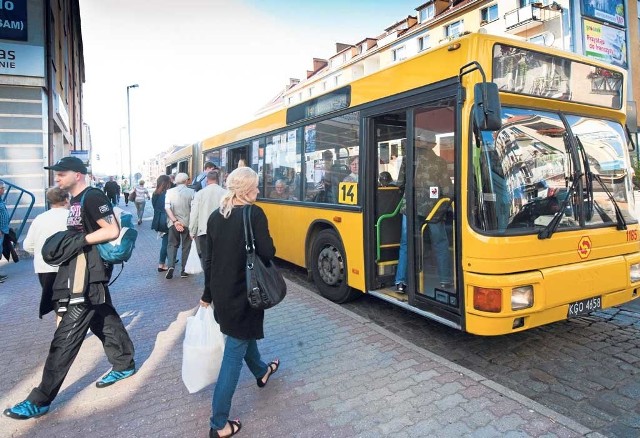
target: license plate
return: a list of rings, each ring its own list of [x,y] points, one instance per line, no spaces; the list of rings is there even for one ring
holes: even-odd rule
[[[574,302],[569,305],[567,316],[569,318],[588,314],[594,311],[602,309],[602,298],[598,296]]]

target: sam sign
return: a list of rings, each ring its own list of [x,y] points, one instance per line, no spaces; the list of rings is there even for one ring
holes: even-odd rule
[[[27,13],[27,0],[0,0],[0,39],[19,41],[28,41]]]

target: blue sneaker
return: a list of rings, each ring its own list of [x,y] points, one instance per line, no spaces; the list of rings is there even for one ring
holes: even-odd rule
[[[111,385],[119,381],[129,377],[133,375],[136,371],[135,367],[128,370],[120,371],[116,371],[112,370],[100,379],[95,385],[99,388],[103,388]]]
[[[41,416],[45,414],[49,411],[50,406],[38,406],[28,400],[24,400],[24,401],[17,404],[11,408],[5,409],[3,413],[6,416],[13,419],[18,419],[22,420],[32,418],[36,418]]]

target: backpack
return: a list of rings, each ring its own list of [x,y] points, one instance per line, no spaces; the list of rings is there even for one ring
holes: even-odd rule
[[[188,186],[190,188],[197,192],[202,189],[202,181],[206,178],[206,174],[200,174],[192,183],[192,184]]]
[[[121,264],[122,268],[117,277],[108,284],[110,285],[116,280],[122,272],[125,262],[129,260],[132,254],[138,234],[137,230],[126,226],[120,226],[120,224],[125,225],[132,225],[131,217],[130,213],[124,212],[118,221],[118,225],[120,230],[119,236],[115,239],[111,241],[101,243],[95,245],[103,261],[112,264]],[[87,190],[80,199],[82,213],[84,216],[84,198],[89,190]],[[82,222],[88,226],[88,222],[86,217],[85,215]],[[87,231],[90,231],[87,226]]]

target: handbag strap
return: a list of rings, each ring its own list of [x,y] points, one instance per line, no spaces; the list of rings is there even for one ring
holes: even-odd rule
[[[243,219],[245,242],[245,248],[247,255],[247,266],[252,269],[255,252],[254,236],[251,221],[251,210],[252,204],[243,207]]]

